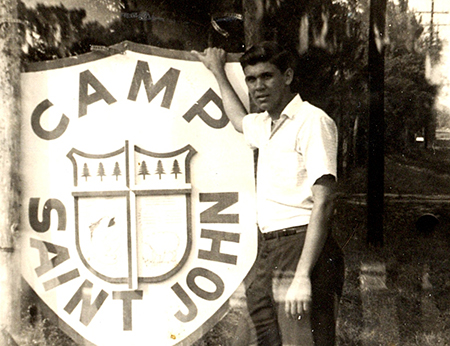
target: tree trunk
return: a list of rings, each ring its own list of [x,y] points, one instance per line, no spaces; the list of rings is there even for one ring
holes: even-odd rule
[[[377,246],[383,246],[383,223],[384,201],[384,141],[385,131],[384,108],[384,52],[387,41],[385,37],[386,7],[387,0],[371,0],[370,5],[369,59],[369,89],[370,93],[369,128],[368,179],[367,204],[368,208],[368,217],[367,221],[368,231],[367,240],[369,244]]]
[[[16,247],[15,236],[18,225],[20,205],[19,196],[19,148],[20,114],[19,110],[20,98],[20,65],[19,24],[17,18],[17,0],[1,0],[0,5],[0,134],[0,272],[0,291],[1,295],[0,304],[0,344],[5,345],[11,344],[4,336],[17,334],[20,329],[20,314],[19,303],[20,285],[19,254]]]
[[[433,110],[430,118],[426,120],[426,124],[424,130],[424,145],[425,149],[432,149],[435,140],[436,134],[436,114],[434,110]]]
[[[265,12],[264,6],[265,0],[243,0],[244,27],[245,45],[248,49],[251,46],[264,40],[264,30],[263,26],[264,10]]]

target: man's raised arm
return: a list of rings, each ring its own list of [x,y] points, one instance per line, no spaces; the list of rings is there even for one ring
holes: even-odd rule
[[[241,133],[243,132],[242,123],[243,117],[248,113],[231,84],[225,72],[226,53],[223,49],[215,48],[207,48],[203,53],[195,51],[191,51],[213,74],[215,77],[219,86],[224,107],[227,116],[236,130]]]

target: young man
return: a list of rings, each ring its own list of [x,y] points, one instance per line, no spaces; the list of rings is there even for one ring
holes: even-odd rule
[[[282,344],[282,334],[280,330],[279,315],[281,308],[292,319],[298,321],[309,315],[315,344],[319,346],[335,345],[335,296],[340,294],[343,282],[343,261],[342,254],[330,234],[330,220],[333,213],[333,200],[336,172],[337,130],[334,121],[322,111],[305,101],[293,90],[295,62],[292,55],[274,42],[264,42],[249,49],[240,59],[250,96],[262,113],[248,114],[227,78],[224,68],[227,53],[220,49],[210,47],[202,53],[193,52],[214,75],[219,85],[226,114],[236,130],[244,134],[246,140],[251,147],[259,149],[257,176],[257,218],[260,231],[258,256],[254,268],[256,277],[246,289],[248,309],[256,330],[258,345],[276,346]],[[289,283],[284,300],[284,307],[278,307],[274,297],[272,282],[276,280]]]

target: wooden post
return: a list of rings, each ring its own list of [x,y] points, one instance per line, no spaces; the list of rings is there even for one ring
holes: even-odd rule
[[[18,227],[20,206],[19,195],[19,172],[20,104],[20,64],[19,23],[17,16],[17,0],[1,0],[0,5],[0,297],[0,345],[13,345],[10,336],[17,334],[20,329],[20,276],[19,255],[16,244],[16,236]]]
[[[384,201],[384,139],[385,131],[384,108],[384,51],[387,40],[385,35],[386,7],[387,0],[371,0],[370,5],[369,55],[369,83],[370,99],[368,161],[368,189],[367,194],[368,216],[367,221],[368,231],[367,240],[369,244],[376,246],[383,246],[383,223]]]

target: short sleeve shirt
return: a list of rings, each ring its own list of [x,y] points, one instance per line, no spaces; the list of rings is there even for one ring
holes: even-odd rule
[[[317,180],[324,175],[332,175],[336,178],[337,160],[337,129],[333,120],[322,110],[301,99],[300,95],[296,95],[282,112],[277,125],[272,131],[271,119],[267,112],[250,114],[244,117],[243,124],[243,131],[246,141],[250,147],[259,149],[257,176],[257,201],[258,223],[262,232],[269,232],[285,228],[304,225],[308,224],[313,206],[312,187]]]

